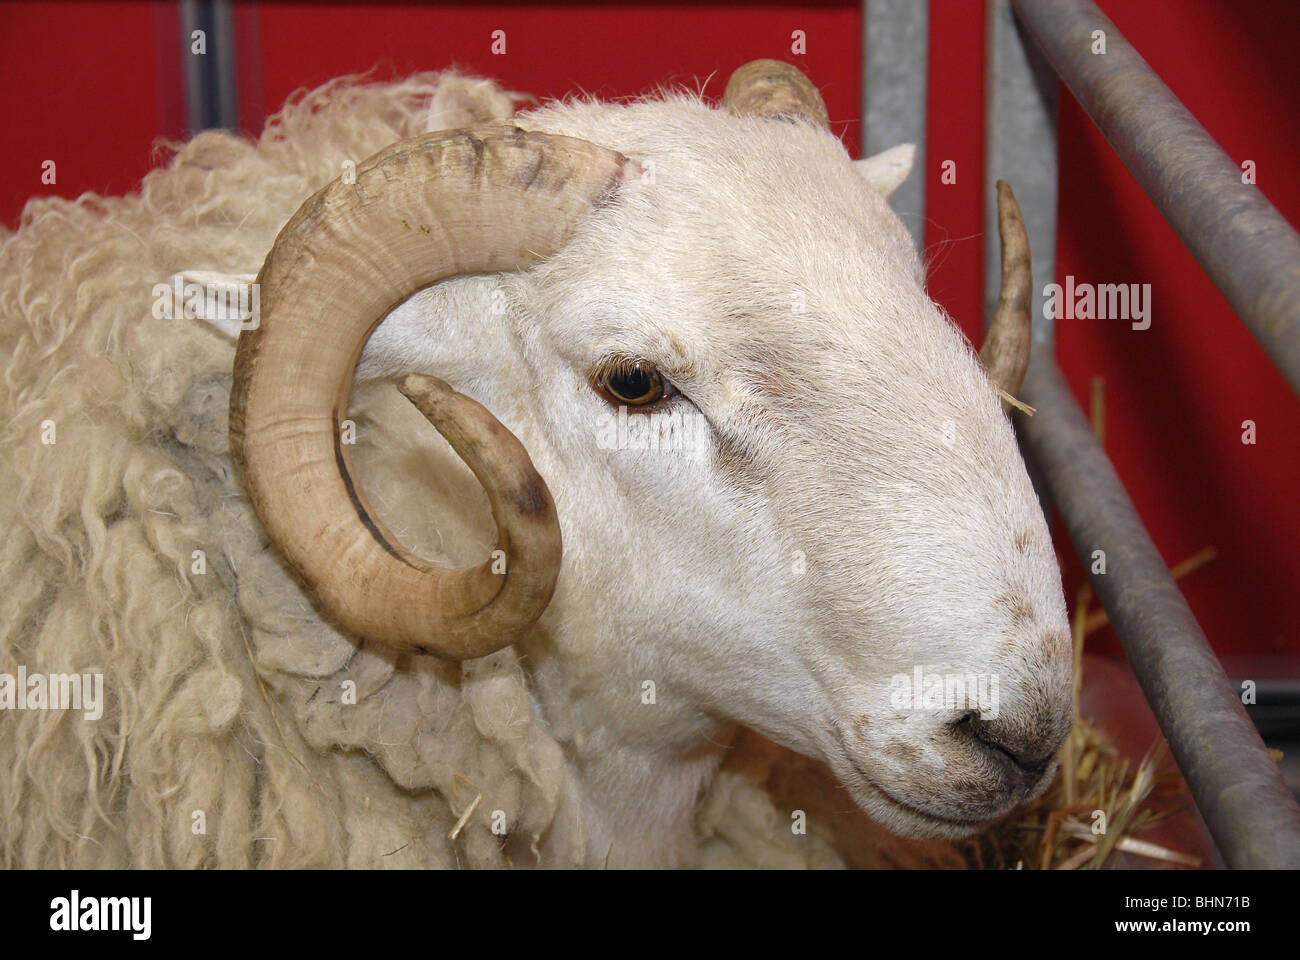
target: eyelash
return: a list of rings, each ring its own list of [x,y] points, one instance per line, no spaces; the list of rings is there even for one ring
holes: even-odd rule
[[[615,356],[604,361],[597,366],[591,377],[592,386],[605,400],[615,406],[624,405],[641,409],[652,409],[679,394],[677,389],[650,361],[630,356]],[[639,392],[643,385],[645,392]]]

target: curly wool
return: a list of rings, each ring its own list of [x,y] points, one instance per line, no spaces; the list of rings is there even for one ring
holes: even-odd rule
[[[546,831],[563,791],[560,749],[532,715],[522,670],[510,650],[463,666],[362,648],[324,623],[269,549],[228,463],[226,419],[233,345],[200,322],[154,318],[151,289],[182,269],[255,272],[281,225],[304,198],[338,174],[344,164],[427,129],[509,115],[510,98],[492,85],[430,74],[386,86],[336,82],[290,102],[254,144],[219,131],[199,134],[128,198],[34,199],[0,251],[0,330],[6,361],[0,482],[4,529],[0,672],[103,673],[106,703],[97,723],[73,711],[16,710],[0,715],[0,765],[16,774],[0,781],[0,860],[6,867],[499,866],[520,853],[491,833],[492,809],[511,809],[510,840],[525,851]],[[387,385],[358,395],[359,460],[370,461],[377,497],[400,507],[406,494],[394,466],[414,452],[402,432],[406,403]],[[483,801],[453,841],[447,835],[480,791]],[[55,443],[42,443],[42,430],[53,427]]]

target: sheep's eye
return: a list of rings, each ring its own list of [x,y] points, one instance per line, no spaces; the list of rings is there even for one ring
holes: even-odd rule
[[[595,378],[595,386],[613,403],[639,406],[651,404],[674,392],[653,366],[643,360],[614,364],[598,372]]]

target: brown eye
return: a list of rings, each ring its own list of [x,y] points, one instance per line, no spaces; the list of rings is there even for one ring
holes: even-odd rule
[[[638,406],[651,404],[673,392],[671,385],[667,384],[654,367],[642,360],[629,363],[620,363],[598,372],[595,381],[596,386],[612,403]]]

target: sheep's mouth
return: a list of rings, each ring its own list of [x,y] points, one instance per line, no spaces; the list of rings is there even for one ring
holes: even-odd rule
[[[861,782],[876,795],[884,801],[886,805],[910,819],[922,821],[923,825],[947,833],[958,831],[965,833],[972,833],[997,818],[960,818],[944,816],[922,809],[897,798],[872,778],[850,757],[849,762]]]
[[[913,826],[916,836],[962,836],[972,834],[997,819],[997,814],[972,818],[946,816],[918,807],[899,798],[886,789],[864,769],[844,744],[841,737],[841,752],[855,776],[844,784],[853,794],[865,792],[882,803],[888,809]],[[860,806],[867,810],[867,805],[858,800]]]

